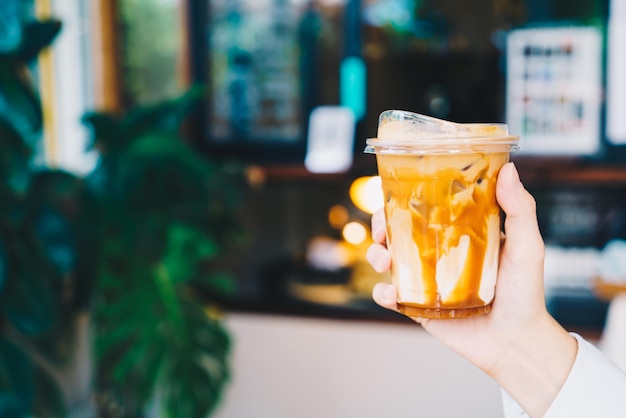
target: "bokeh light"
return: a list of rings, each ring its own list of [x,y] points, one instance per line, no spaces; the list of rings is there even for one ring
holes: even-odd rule
[[[351,244],[356,245],[362,244],[366,240],[368,235],[366,227],[362,223],[354,221],[349,223],[345,225],[342,231],[342,235],[345,241]]]
[[[345,206],[341,205],[334,205],[329,211],[328,216],[328,220],[330,225],[334,228],[341,229],[349,220],[349,214],[348,210]]]
[[[350,197],[354,205],[359,209],[369,214],[372,214],[382,207],[384,202],[382,188],[381,178],[378,176],[366,176],[355,179],[352,184],[349,191]]]

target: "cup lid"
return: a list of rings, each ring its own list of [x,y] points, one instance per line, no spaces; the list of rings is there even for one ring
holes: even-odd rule
[[[458,152],[469,149],[478,149],[486,152],[491,145],[498,149],[505,148],[508,152],[519,149],[519,136],[509,135],[507,124],[493,123],[474,123],[464,124],[447,121],[411,112],[399,110],[388,110],[380,114],[378,128],[378,137],[367,139],[365,153],[387,153]]]

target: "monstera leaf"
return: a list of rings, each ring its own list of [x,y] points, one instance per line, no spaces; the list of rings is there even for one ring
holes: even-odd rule
[[[229,375],[228,369],[229,337],[218,318],[211,317],[197,301],[190,297],[188,290],[172,277],[172,272],[163,264],[158,264],[140,280],[119,281],[117,277],[103,277],[104,297],[95,314],[96,353],[100,366],[99,375],[101,386],[115,388],[141,405],[147,404],[158,393],[157,400],[163,416],[191,417],[205,416],[215,407]],[[139,302],[143,309],[136,309]]]
[[[205,416],[216,406],[228,375],[229,338],[219,319],[208,314],[204,308],[206,301],[193,293],[199,276],[212,285],[213,292],[226,291],[233,278],[202,269],[203,264],[216,259],[226,251],[223,243],[215,233],[201,224],[209,217],[210,186],[207,180],[213,174],[206,161],[192,152],[178,139],[158,135],[136,139],[120,157],[116,172],[110,173],[114,192],[101,202],[99,266],[97,296],[93,319],[99,368],[100,387],[123,394],[127,402],[143,405],[155,398],[164,416],[192,417]]]
[[[179,98],[156,105],[137,108],[122,117],[100,113],[87,114],[83,120],[91,129],[94,145],[104,153],[101,163],[87,180],[88,189],[95,200],[98,272],[92,316],[98,369],[97,384],[101,408],[122,407],[131,416],[139,416],[148,403],[158,410],[157,416],[204,417],[215,408],[229,376],[230,338],[216,313],[217,307],[213,303],[234,287],[232,277],[217,268],[217,261],[230,249],[231,241],[239,232],[237,219],[238,187],[243,179],[241,172],[199,154],[184,141],[179,132],[184,118],[193,108],[203,90],[194,88]]]
[[[105,156],[121,152],[133,141],[146,135],[152,135],[159,134],[177,137],[183,121],[195,107],[204,94],[203,87],[192,87],[184,94],[177,98],[152,105],[134,108],[126,114],[121,116],[98,112],[91,112],[84,115],[82,121],[91,131],[92,147],[100,150]]]
[[[151,135],[138,138],[126,150],[119,162],[119,166],[114,178],[114,193],[130,208],[138,213],[159,213],[176,218],[203,218],[207,216],[207,206],[210,198],[208,181],[213,173],[205,160],[176,137],[161,135]]]
[[[129,133],[129,136],[137,138],[149,133],[153,134],[157,133],[166,134],[177,136],[184,120],[197,105],[199,100],[203,98],[205,94],[204,88],[199,86],[194,86],[178,98],[160,103],[136,108],[130,111],[123,122],[124,129]]]
[[[189,285],[193,278],[195,262],[216,256],[217,246],[189,226],[174,224],[169,229],[169,236],[162,259],[154,261],[144,256],[138,259],[132,245],[139,238],[127,230],[114,232],[107,240],[109,244],[101,248],[101,271],[93,317],[96,354],[99,366],[99,387],[114,391],[124,397],[126,403],[145,405],[152,399],[157,399],[161,411],[177,411],[167,416],[189,417],[204,416],[214,408],[228,378],[228,357],[230,342],[226,331],[219,320],[205,311],[203,302],[194,296]],[[142,228],[135,228],[133,232],[142,234]],[[133,259],[129,261],[129,254],[135,254]],[[182,251],[191,248],[191,253]]]

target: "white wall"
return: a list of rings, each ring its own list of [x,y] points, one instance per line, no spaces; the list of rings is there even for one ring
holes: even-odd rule
[[[233,377],[213,418],[364,418],[401,417],[446,418],[450,417],[477,418],[503,417],[499,388],[490,378],[439,343],[417,325],[304,318],[281,316],[230,313],[226,321],[234,340],[232,364]]]

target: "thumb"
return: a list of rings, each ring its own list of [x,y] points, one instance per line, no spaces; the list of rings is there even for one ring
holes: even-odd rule
[[[535,200],[522,184],[517,170],[514,164],[510,162],[503,166],[499,174],[496,189],[496,196],[499,204],[505,214],[505,220],[504,227],[506,239],[506,254],[514,254],[528,257],[528,261],[538,261],[543,260],[544,252],[544,246],[537,221],[536,206]]]

